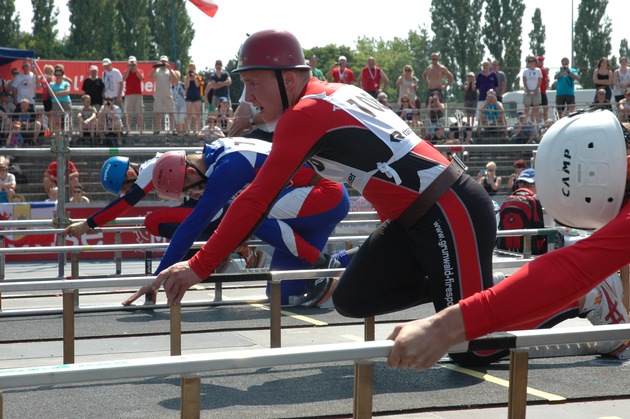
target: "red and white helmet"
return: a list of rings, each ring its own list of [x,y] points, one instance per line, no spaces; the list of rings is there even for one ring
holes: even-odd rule
[[[621,125],[613,113],[607,110],[593,110],[564,117],[553,124],[543,137],[538,149],[535,163],[537,192],[542,204],[548,213],[560,223],[572,227],[584,229],[596,229],[606,224],[618,214],[623,201],[626,182],[627,165],[624,135]]]
[[[310,65],[306,64],[302,48],[296,37],[291,32],[280,30],[263,30],[250,35],[243,44],[239,53],[237,68],[231,72],[237,73],[250,70],[257,70],[268,69],[272,70],[295,69],[310,69]]]
[[[152,179],[154,187],[160,196],[171,200],[179,200],[182,194],[184,185],[186,168],[186,152],[181,151],[170,151],[166,152],[159,157],[154,167]]]

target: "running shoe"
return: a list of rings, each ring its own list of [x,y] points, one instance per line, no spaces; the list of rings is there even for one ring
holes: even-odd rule
[[[629,322],[628,313],[622,302],[623,290],[623,286],[620,278],[617,274],[613,274],[597,286],[593,291],[597,292],[592,309],[585,307],[586,317],[593,325],[599,325],[622,324]],[[607,356],[616,357],[630,345],[630,341],[607,341],[603,342],[595,342],[595,349],[601,354]]]
[[[320,306],[326,302],[330,298],[338,280],[337,278],[331,277],[322,277],[310,282],[309,289],[305,295],[303,300],[300,305],[304,307],[313,307]],[[340,267],[340,262],[326,254],[325,257],[325,262],[319,265],[315,265],[315,269],[335,269]]]

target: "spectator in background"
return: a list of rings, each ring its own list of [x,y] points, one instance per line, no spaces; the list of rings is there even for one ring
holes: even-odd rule
[[[65,72],[61,66],[55,66],[54,71],[55,78],[53,83],[50,84],[50,88],[54,95],[53,100],[53,116],[51,130],[59,132],[66,127],[61,124],[67,117],[68,127],[68,131],[72,131],[71,99],[70,96],[70,83],[64,79]]]
[[[508,178],[507,189],[512,193],[516,191],[519,187],[517,180],[523,170],[527,168],[527,165],[525,161],[520,159],[513,163],[514,171]]]
[[[544,56],[537,56],[537,67],[541,70],[542,78],[540,88],[541,99],[542,115],[542,121],[548,120],[548,106],[547,87],[549,82],[548,69],[544,67]]]
[[[560,117],[564,116],[575,111],[575,82],[579,77],[577,69],[570,67],[568,58],[564,57],[561,61],[561,67],[554,77],[556,81],[556,104]]]
[[[119,69],[113,68],[112,61],[108,58],[104,58],[101,63],[104,67],[102,78],[104,85],[104,91],[103,95],[106,97],[111,97],[118,106],[122,106],[123,100],[122,98],[123,94],[124,83],[122,74]]]
[[[361,71],[357,79],[357,84],[365,91],[373,97],[376,98],[379,92],[386,90],[389,80],[386,74],[380,67],[376,66],[374,57],[368,57],[367,64]]]
[[[210,77],[210,82],[207,88],[212,89],[212,108],[216,110],[220,97],[226,97],[231,108],[231,103],[229,91],[229,87],[232,83],[232,79],[227,71],[223,71],[223,65],[221,60],[216,60],[215,65],[215,72]]]
[[[609,99],[606,98],[607,93],[606,89],[602,88],[599,88],[596,93],[595,99],[593,103],[592,101],[591,107],[600,108],[606,109],[612,111],[612,105]]]
[[[445,116],[445,107],[443,103],[440,98],[439,92],[434,91],[432,95],[429,99],[427,107],[427,119],[425,122],[425,127],[429,127],[429,135],[433,134],[435,127],[439,125],[443,127],[446,125]]]
[[[618,102],[618,117],[621,123],[625,123],[630,122],[630,87],[625,90],[625,97]]]
[[[222,130],[217,124],[218,122],[216,116],[212,115],[209,115],[207,121],[207,125],[201,128],[201,129],[197,136],[202,143],[198,146],[202,146],[206,143],[210,144],[220,138],[224,138],[225,136]]]
[[[43,68],[43,74],[41,79],[42,93],[41,97],[44,111],[48,121],[52,120],[53,99],[51,91],[50,84],[54,82],[54,68],[51,64],[46,64]]]
[[[601,57],[598,61],[597,66],[593,73],[593,82],[597,91],[593,101],[596,102],[598,98],[599,89],[604,89],[605,93],[605,98],[609,103],[612,97],[612,92],[611,87],[614,82],[613,77],[613,73],[611,70],[609,60],[605,57]]]
[[[0,163],[0,191],[6,193],[8,202],[12,201],[17,187],[15,175],[9,172],[9,162],[6,158]]]
[[[477,109],[475,117],[479,122],[480,118],[480,109],[486,100],[486,95],[489,90],[493,90],[495,93],[498,86],[498,79],[496,74],[490,71],[490,64],[487,60],[482,63],[482,70],[477,74],[475,83],[478,93]]]
[[[20,123],[20,128],[23,133],[26,131],[33,132],[33,144],[36,145],[38,137],[41,131],[42,123],[38,120],[38,116],[33,106],[29,103],[28,99],[24,98],[20,102],[18,107],[13,114],[13,119]]]
[[[104,100],[104,104],[99,111],[98,116],[104,129],[104,136],[107,140],[107,145],[112,146],[118,146],[118,141],[122,140],[122,111],[120,107],[114,103],[113,98],[107,97]]]
[[[41,89],[41,80],[35,73],[31,72],[31,64],[27,61],[22,62],[22,72],[16,75],[12,83],[14,104],[16,109],[22,99],[27,99],[32,106],[35,106],[36,89]]]
[[[24,138],[21,132],[21,123],[18,121],[14,121],[12,125],[9,133],[6,138],[5,147],[10,148],[19,148],[24,146]]]
[[[178,80],[172,85],[172,89],[174,105],[175,110],[174,121],[176,129],[175,133],[180,134],[186,134],[186,121],[187,117],[186,110],[187,105],[186,98],[186,89],[183,82],[181,82],[181,73],[177,70],[173,70]]]
[[[312,73],[314,77],[320,80],[325,81],[325,77],[322,70],[318,68],[317,69],[318,59],[316,55],[312,55],[309,59],[308,63],[311,68]]]
[[[379,103],[380,103],[387,108],[391,110],[393,110],[393,109],[392,105],[388,102],[388,97],[386,93],[385,92],[381,92],[377,95],[377,99]]]
[[[417,113],[415,107],[411,103],[409,97],[403,96],[400,102],[400,106],[397,112],[400,116],[408,125],[413,126],[417,126]]]
[[[52,186],[54,187],[51,187],[50,191],[47,195],[46,202],[57,202],[58,200],[58,187],[56,186]]]
[[[403,73],[399,76],[396,82],[396,86],[399,90],[398,101],[400,102],[403,96],[407,96],[412,102],[418,111],[421,107],[421,103],[417,95],[417,91],[419,84],[419,79],[414,75],[414,71],[411,65],[405,65],[403,69]]]
[[[503,96],[507,91],[507,78],[504,72],[500,70],[500,61],[496,59],[492,61],[492,71],[497,75],[498,84],[496,88],[497,100],[501,103],[503,100]]]
[[[434,127],[433,134],[432,134],[429,140],[432,144],[436,145],[440,145],[444,144],[446,140],[446,136],[445,129],[442,125],[438,125]]]
[[[541,100],[540,87],[542,83],[542,72],[537,66],[537,61],[535,57],[529,56],[527,59],[527,68],[523,71],[522,78],[524,89],[524,96],[523,100],[526,119],[530,119],[530,108],[533,108],[532,113],[533,120],[536,124],[540,124],[540,118],[539,107]]]
[[[132,118],[135,114],[138,129],[140,134],[143,134],[144,124],[143,120],[144,108],[142,90],[142,82],[145,78],[142,70],[138,68],[137,60],[135,56],[130,56],[128,59],[128,63],[126,71],[123,76],[123,80],[125,84],[125,104],[126,128],[128,133],[131,128]]]
[[[174,113],[175,109],[173,96],[172,85],[179,81],[177,75],[171,67],[167,56],[162,55],[158,63],[153,66],[153,70],[148,77],[155,80],[154,91],[154,109],[155,117],[154,134],[159,134],[162,126],[163,115],[168,114],[170,124],[175,125]],[[175,132],[175,127],[172,125],[171,129]],[[169,128],[165,127],[166,131]]]
[[[512,139],[513,144],[535,144],[537,136],[537,132],[536,129],[527,118],[524,113],[519,113],[518,118],[518,122],[514,127],[511,139]]]
[[[230,128],[232,123],[233,113],[232,109],[228,100],[226,97],[221,97],[218,102],[218,107],[215,108],[214,115],[218,122],[219,126],[224,133],[227,133]]]
[[[56,189],[58,182],[57,176],[58,172],[57,162],[53,160],[49,165],[44,174],[43,184],[44,190],[50,200],[57,201],[57,198],[51,196],[51,192],[53,187]],[[68,161],[67,175],[69,180],[70,190],[79,183],[79,173],[72,161]]]
[[[91,105],[91,99],[89,95],[86,94],[82,96],[82,101],[83,105],[82,109],[78,112],[77,117],[79,125],[79,134],[80,138],[85,138],[89,137],[92,141],[95,135],[97,124],[97,111],[95,107]]]
[[[480,117],[478,131],[483,130],[483,140],[493,140],[507,137],[507,122],[503,106],[497,99],[495,91],[491,88],[486,94],[486,99],[483,103],[480,109]]]
[[[13,86],[15,85],[15,78],[20,74],[20,70],[16,67],[12,67],[11,70],[12,79],[8,80],[5,84],[5,90],[8,95],[9,100],[8,100],[5,108],[8,112],[12,112],[16,108],[15,104],[14,95],[14,90]]]
[[[619,58],[620,68],[616,69],[613,74],[613,83],[614,87],[613,92],[615,103],[619,103],[619,101],[623,100],[626,91],[629,86],[630,88],[630,70],[628,67],[628,59],[625,55]]]
[[[76,203],[90,203],[90,199],[84,195],[84,190],[81,184],[77,183],[72,187],[72,191],[71,196],[69,202]]]
[[[338,57],[338,62],[333,65],[333,66],[326,75],[328,79],[336,83],[350,84],[354,84],[355,76],[353,72],[347,65],[347,59],[344,55]]]
[[[446,67],[439,63],[439,53],[435,52],[431,54],[431,65],[428,66],[423,73],[423,77],[427,84],[428,90],[426,96],[425,104],[428,105],[430,99],[435,91],[440,95],[440,101],[444,101],[444,96],[446,88],[453,82],[453,75]],[[446,83],[444,82],[446,78]]]
[[[83,80],[82,89],[84,93],[90,96],[91,102],[94,107],[99,110],[103,103],[103,96],[105,88],[104,83],[102,79],[98,77],[98,67],[95,65],[91,65],[89,69],[89,77]]]
[[[477,107],[478,95],[475,79],[475,74],[472,72],[468,72],[466,81],[464,84],[464,103],[466,118],[466,123],[471,126],[473,126],[475,121],[475,115]]]
[[[195,63],[191,62],[188,65],[188,71],[184,79],[184,86],[186,90],[186,115],[185,130],[197,134],[201,128],[201,106],[203,91],[203,79],[197,74]]]
[[[481,186],[492,196],[496,194],[501,185],[502,181],[501,177],[496,175],[497,166],[493,161],[486,163],[486,169],[481,171],[478,176],[478,181]]]

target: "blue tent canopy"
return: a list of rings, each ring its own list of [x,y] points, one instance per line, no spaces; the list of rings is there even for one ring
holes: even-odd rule
[[[0,47],[0,66],[11,63],[16,60],[33,59],[35,58],[35,50],[24,50],[8,48]]]

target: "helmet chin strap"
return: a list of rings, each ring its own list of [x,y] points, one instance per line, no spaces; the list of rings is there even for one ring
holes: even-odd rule
[[[287,110],[289,107],[287,92],[284,83],[282,75],[282,70],[275,70],[276,79],[278,84],[280,94],[283,108],[283,111]]]

